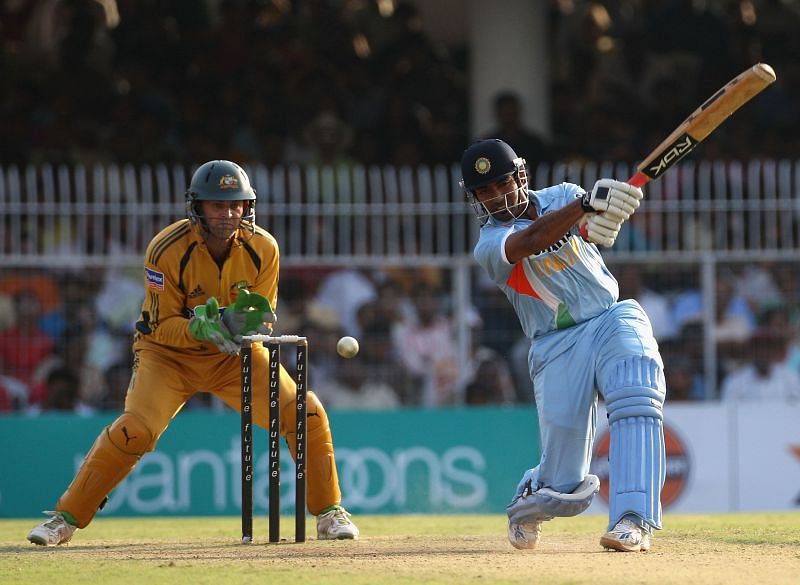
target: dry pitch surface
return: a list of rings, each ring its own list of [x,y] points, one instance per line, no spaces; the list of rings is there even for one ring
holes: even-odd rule
[[[784,514],[685,516],[666,516],[666,529],[655,536],[650,553],[618,553],[602,551],[597,542],[605,527],[605,518],[593,516],[556,520],[547,524],[540,548],[532,552],[514,551],[506,541],[503,516],[374,516],[357,518],[363,538],[356,542],[321,542],[265,544],[266,524],[260,518],[256,523],[256,542],[251,545],[237,544],[238,518],[98,519],[89,529],[77,533],[71,545],[54,548],[35,547],[23,539],[34,521],[0,520],[0,584],[76,583],[108,584],[211,583],[216,585],[263,582],[271,585],[311,583],[318,584],[499,584],[510,583],[619,585],[646,584],[800,584],[800,512]],[[291,534],[293,527],[288,518],[284,524],[284,534]],[[309,535],[316,534],[309,520]]]

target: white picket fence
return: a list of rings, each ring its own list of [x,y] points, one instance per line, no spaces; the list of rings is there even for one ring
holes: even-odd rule
[[[448,264],[469,259],[478,226],[458,187],[458,165],[414,168],[374,167],[268,167],[254,165],[247,168],[258,194],[257,222],[275,235],[281,247],[283,265],[324,264]],[[192,169],[182,166],[97,165],[92,167],[41,164],[19,168],[13,165],[0,168],[0,251],[4,265],[63,266],[64,262],[98,266],[140,261],[144,246],[159,229],[185,215],[184,193]],[[617,246],[605,252],[609,257],[653,261],[697,261],[710,252],[718,259],[753,257],[796,257],[800,236],[800,160],[757,160],[748,162],[686,162],[646,188],[646,198],[640,210],[624,228]],[[628,177],[633,169],[627,164],[561,163],[531,169],[533,189],[566,180],[589,187],[600,176]]]

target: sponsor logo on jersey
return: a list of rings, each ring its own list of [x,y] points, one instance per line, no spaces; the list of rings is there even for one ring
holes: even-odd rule
[[[569,242],[569,240],[572,235],[570,232],[567,232],[556,242],[547,248],[537,252],[535,252],[528,257],[530,258],[534,258],[541,255],[556,252]]]
[[[226,174],[221,177],[219,181],[219,189],[239,189],[239,182],[237,178],[231,175]]]
[[[662,506],[666,509],[678,499],[688,486],[691,473],[691,464],[687,449],[683,441],[668,425],[664,423],[664,436],[666,456],[666,479],[661,495]],[[607,428],[596,442],[591,467],[591,472],[597,475],[601,481],[600,496],[607,505],[609,499],[609,465],[608,460],[610,444],[610,434]]]
[[[164,291],[165,289],[164,282],[165,284],[164,274],[155,270],[145,267],[145,277],[146,283],[148,288],[155,291]]]

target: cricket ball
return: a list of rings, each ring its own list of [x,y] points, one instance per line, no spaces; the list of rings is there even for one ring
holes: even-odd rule
[[[358,340],[350,336],[344,336],[338,340],[336,348],[339,355],[345,358],[351,358],[358,354],[359,348]]]

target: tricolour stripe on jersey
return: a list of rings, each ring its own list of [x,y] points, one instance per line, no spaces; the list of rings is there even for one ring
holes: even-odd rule
[[[154,247],[147,261],[156,266],[160,258],[169,246],[173,244],[187,233],[191,229],[190,224],[187,222],[179,225],[174,230],[164,235],[162,239]]]
[[[537,299],[541,300],[541,296],[534,290],[526,277],[523,262],[517,262],[514,266],[510,275],[506,282],[508,286],[520,294],[528,295]]]
[[[562,329],[575,325],[575,321],[564,302],[549,291],[541,280],[532,266],[532,260],[522,260],[515,265],[506,283],[511,288],[520,294],[524,294],[533,297],[542,301],[553,311],[555,328]]]

